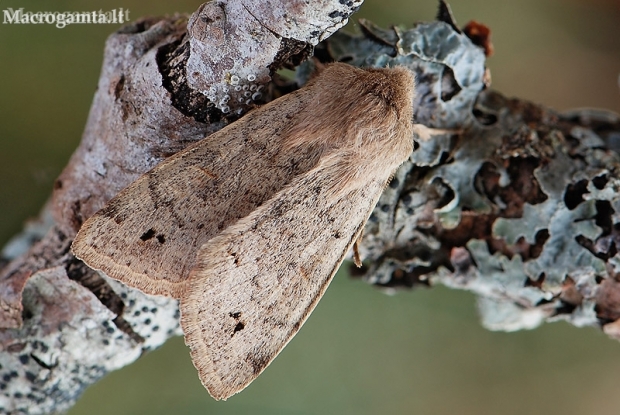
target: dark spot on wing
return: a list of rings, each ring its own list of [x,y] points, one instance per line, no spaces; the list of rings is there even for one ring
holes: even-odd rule
[[[238,332],[244,329],[245,326],[244,323],[240,322],[238,322],[234,329],[233,334],[232,333],[231,337],[233,336]]]
[[[151,239],[155,236],[155,232],[152,228],[148,230],[139,238],[143,241],[146,241]]]

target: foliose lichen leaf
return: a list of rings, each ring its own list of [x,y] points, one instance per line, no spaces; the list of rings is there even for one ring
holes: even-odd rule
[[[415,139],[419,146],[393,189],[387,189],[369,223],[360,250],[370,265],[363,274],[368,281],[388,289],[438,283],[474,292],[481,297],[479,308],[485,325],[494,329],[512,330],[533,327],[544,321],[566,319],[576,325],[596,325],[603,319],[620,318],[613,301],[603,302],[599,299],[602,282],[620,276],[620,181],[615,177],[620,169],[620,157],[610,146],[620,130],[620,116],[580,109],[564,114],[518,99],[509,99],[488,89],[490,78],[482,49],[448,24],[440,22],[418,24],[411,28],[382,29],[364,21],[362,36],[339,33],[330,39],[326,49],[333,59],[361,66],[408,66],[416,75],[415,121],[419,124]]]

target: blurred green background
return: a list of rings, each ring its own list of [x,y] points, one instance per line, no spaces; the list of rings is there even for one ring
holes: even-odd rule
[[[69,414],[262,414],[524,414],[620,414],[620,345],[593,329],[578,329],[563,323],[549,324],[536,330],[509,334],[484,331],[478,324],[472,295],[439,287],[387,296],[364,284],[339,274],[307,324],[264,374],[245,391],[226,402],[214,402],[200,384],[181,338],[174,339],[129,367],[109,375],[88,390]],[[50,192],[51,186],[79,141],[100,71],[104,39],[118,27],[111,25],[81,25],[60,29],[46,25],[0,25],[0,246],[19,230],[26,219],[35,216]],[[616,0],[498,0],[494,1],[454,0],[450,3],[460,26],[473,18],[491,27],[496,53],[488,62],[493,74],[493,87],[508,95],[526,98],[559,109],[590,106],[620,111],[618,76],[620,72],[620,3]],[[95,0],[88,3],[64,0],[47,1],[1,0],[0,9],[21,7],[34,11],[75,11],[120,8],[130,9],[130,17],[195,11],[200,2],[176,1]],[[435,18],[436,1],[367,0],[357,17],[367,17],[380,24],[406,24]]]

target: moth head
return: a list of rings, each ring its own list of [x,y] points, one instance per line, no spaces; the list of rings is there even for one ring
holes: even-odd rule
[[[312,101],[291,125],[290,135],[284,148],[310,145],[322,148],[329,152],[334,149],[339,149],[372,145],[372,141],[384,141],[394,136],[412,136],[414,87],[415,79],[411,71],[404,67],[390,68],[358,68],[342,63],[333,63],[324,67],[317,76],[310,81],[305,91],[313,95]]]
[[[306,91],[312,93],[313,99],[292,126],[284,147],[311,146],[319,151],[323,168],[333,169],[336,187],[346,191],[363,184],[366,177],[375,177],[380,180],[387,179],[401,163],[407,159],[413,150],[413,119],[414,75],[404,67],[380,69],[363,69],[340,63],[335,63],[325,67],[316,78],[311,81]]]

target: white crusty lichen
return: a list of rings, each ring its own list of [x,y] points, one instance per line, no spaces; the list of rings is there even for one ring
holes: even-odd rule
[[[346,24],[350,15],[360,7],[362,0],[339,1],[327,0],[308,2],[273,0],[254,2],[239,0],[205,2],[191,17],[188,23],[190,51],[186,72],[189,86],[201,92],[223,112],[243,112],[263,96],[259,94],[246,95],[229,86],[241,85],[248,88],[266,85],[271,79],[274,63],[283,64],[277,60],[289,53],[295,55],[305,50],[309,52],[319,41],[326,38]],[[224,97],[230,97],[224,102]]]
[[[3,330],[2,349],[0,356],[0,412],[10,414],[46,414],[68,409],[84,390],[89,385],[111,371],[121,368],[133,362],[146,351],[160,346],[168,337],[180,334],[177,302],[163,297],[150,297],[112,281],[114,289],[126,302],[124,317],[144,341],[136,341],[135,337],[123,332],[115,323],[116,315],[111,311],[90,291],[78,283],[68,278],[64,267],[59,266],[39,271],[28,280],[23,292],[24,320],[21,328]]]

